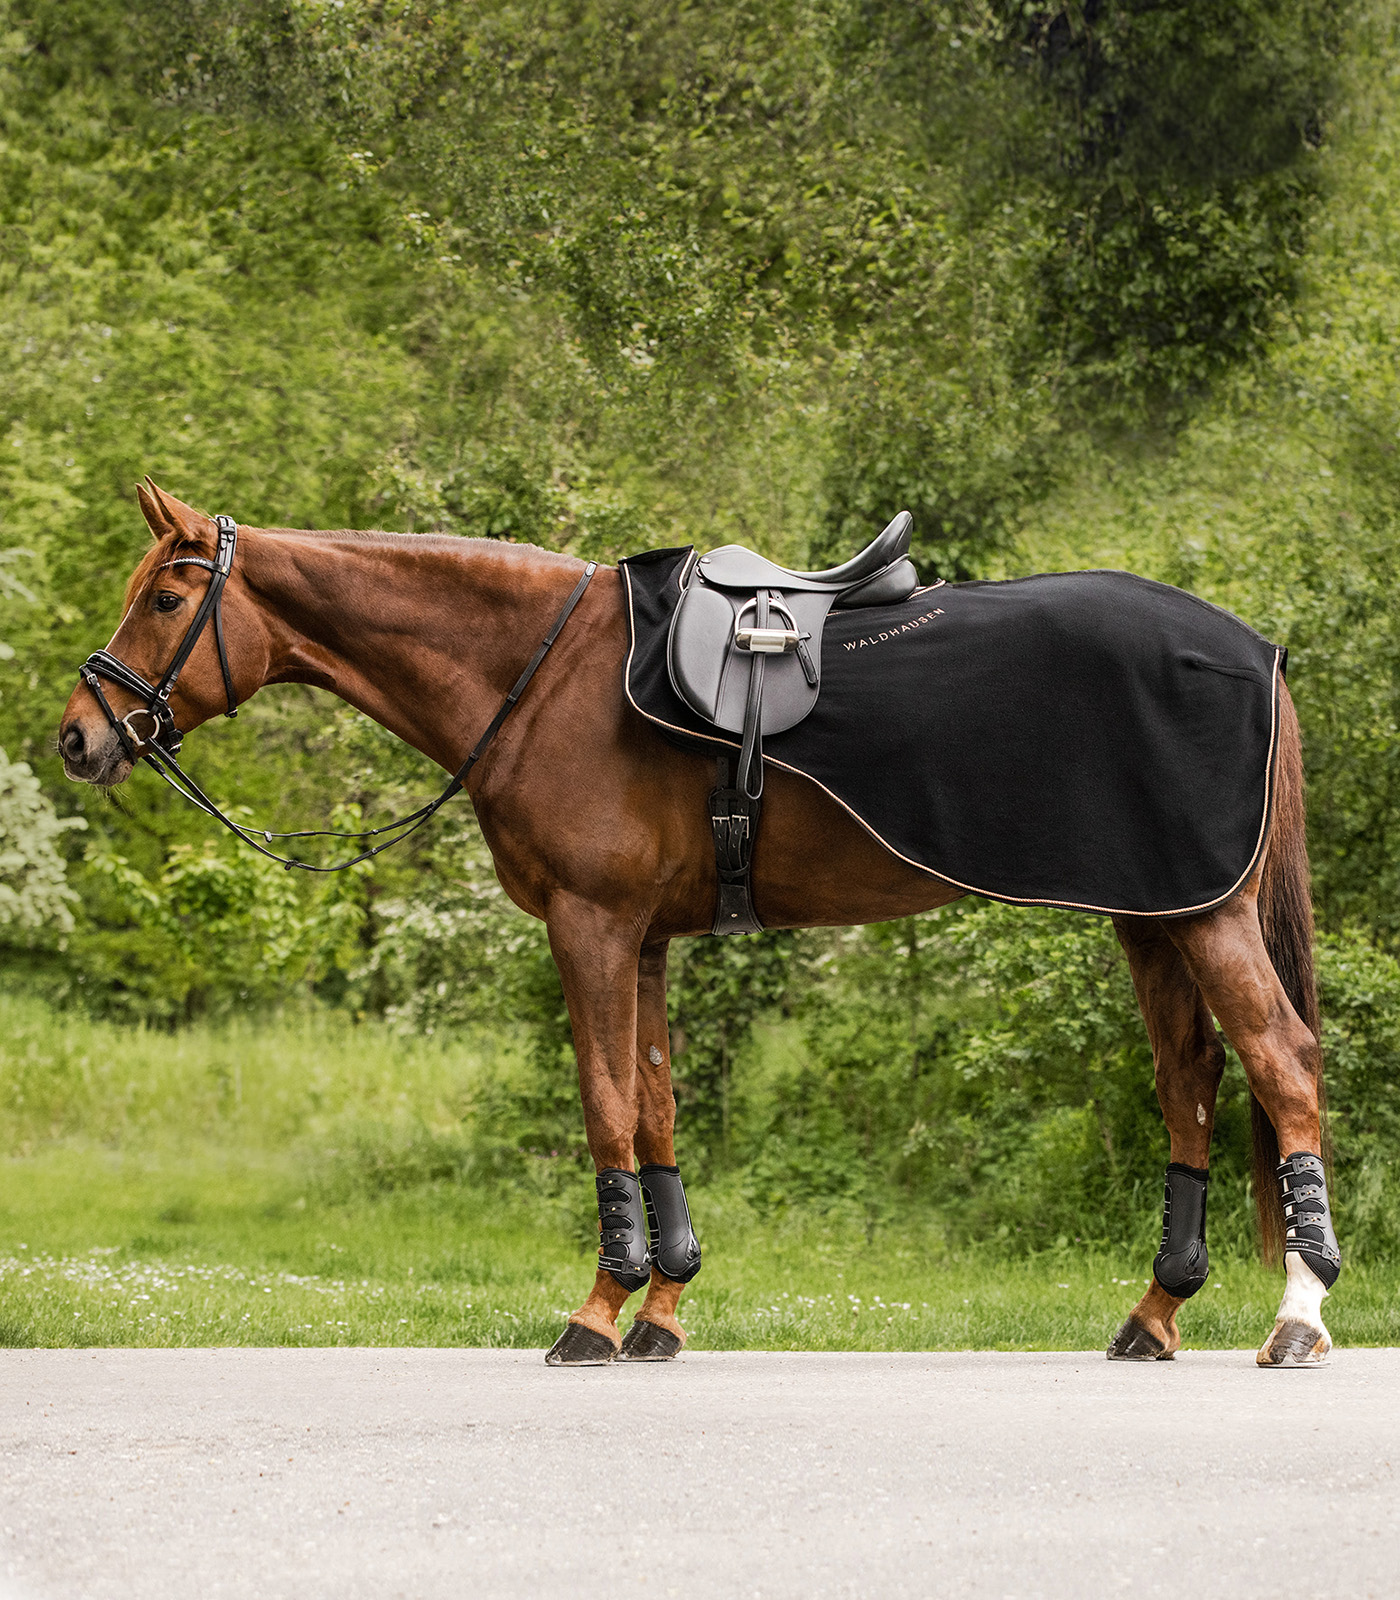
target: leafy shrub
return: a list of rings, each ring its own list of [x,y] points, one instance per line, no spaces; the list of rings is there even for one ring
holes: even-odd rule
[[[66,883],[66,864],[56,844],[65,831],[86,826],[82,818],[58,818],[27,763],[11,761],[0,747],[0,939],[27,942],[45,933],[70,933],[74,925],[72,906],[77,897]]]

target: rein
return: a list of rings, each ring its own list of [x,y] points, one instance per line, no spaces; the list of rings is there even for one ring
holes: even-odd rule
[[[379,828],[358,831],[306,830],[283,832],[247,828],[231,819],[177,762],[183,739],[168,702],[184,667],[211,617],[228,707],[225,717],[236,716],[238,708],[228,660],[222,618],[222,593],[232,569],[238,531],[232,517],[216,516],[218,538],[215,560],[181,556],[162,567],[199,566],[211,572],[209,587],[159,684],[152,684],[107,650],[96,650],[79,669],[81,680],[90,689],[132,763],[144,760],[176,792],[260,853],[290,869],[326,874],[345,870],[371,858],[409,837],[465,786],[465,780],[515,706],[582,597],[598,566],[590,561],[543,640],[469,755],[439,795],[413,812]],[[394,836],[344,861],[326,867],[279,855],[268,847],[273,839],[323,837],[364,840],[387,834]],[[120,719],[102,688],[103,677],[141,698],[145,702]],[[138,715],[150,719],[150,730],[142,736],[130,724]]]

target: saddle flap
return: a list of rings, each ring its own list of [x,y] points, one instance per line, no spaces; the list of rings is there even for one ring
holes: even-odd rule
[[[678,695],[700,716],[727,732],[742,733],[753,653],[739,646],[734,636],[742,624],[754,622],[754,595],[716,589],[697,573],[685,590],[670,624],[667,657],[670,680]],[[784,609],[805,639],[805,653],[818,682],[812,683],[798,653],[765,654],[760,732],[765,735],[782,732],[803,720],[816,703],[819,694],[822,632],[835,595],[829,592],[783,592],[774,604],[774,624],[785,625]]]
[[[727,657],[732,644],[735,611],[728,596],[702,582],[691,582],[684,592],[671,622],[668,644],[668,668],[672,684],[679,696],[707,721],[715,722]]]

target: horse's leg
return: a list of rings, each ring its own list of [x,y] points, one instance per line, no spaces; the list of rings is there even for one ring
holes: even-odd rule
[[[640,1186],[633,1169],[633,1147],[637,1118],[636,1022],[639,945],[635,922],[575,897],[559,895],[551,905],[545,921],[572,1023],[586,1135],[597,1176],[601,1240],[599,1264],[593,1289],[545,1358],[550,1365],[589,1365],[610,1362],[621,1344],[615,1322],[629,1294],[647,1283],[647,1232]]]
[[[1321,1318],[1321,1303],[1337,1275],[1340,1261],[1332,1231],[1323,1172],[1320,1100],[1321,1055],[1318,1040],[1296,1011],[1265,946],[1253,886],[1208,916],[1169,925],[1169,934],[1184,956],[1207,1001],[1242,1060],[1251,1090],[1277,1135],[1277,1151],[1288,1153],[1278,1172],[1289,1188],[1285,1261],[1288,1281],[1274,1328],[1257,1356],[1261,1365],[1314,1365],[1326,1358],[1332,1342]],[[1267,1207],[1276,1204],[1274,1195],[1259,1196]],[[1256,1186],[1264,1178],[1256,1162]]]
[[[667,943],[643,946],[639,967],[637,1057],[639,1116],[635,1144],[641,1164],[640,1173],[648,1204],[653,1259],[647,1297],[621,1348],[626,1360],[660,1360],[674,1358],[687,1338],[676,1313],[684,1287],[700,1269],[700,1251],[692,1232],[674,1147],[675,1100],[671,1080],[666,985]]]
[[[1153,1282],[1118,1331],[1108,1349],[1109,1359],[1132,1360],[1170,1359],[1181,1343],[1176,1321],[1178,1309],[1203,1284],[1207,1268],[1204,1234],[1205,1181],[1217,1094],[1226,1056],[1204,998],[1184,959],[1159,922],[1125,918],[1115,920],[1115,929],[1126,954],[1153,1051],[1156,1091],[1170,1137],[1169,1205],[1162,1249],[1155,1260]]]

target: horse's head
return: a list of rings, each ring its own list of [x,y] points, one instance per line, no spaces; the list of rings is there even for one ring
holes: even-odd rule
[[[127,581],[124,616],[106,652],[150,684],[159,686],[195,624],[214,575],[210,570],[218,551],[219,537],[216,522],[161,490],[148,479],[136,492],[154,541]],[[213,616],[207,616],[168,700],[173,727],[183,733],[230,708],[230,698],[246,698],[263,680],[257,668],[265,662],[265,648],[253,612],[236,576],[228,581],[222,603],[226,649],[235,695],[230,697],[221,666]],[[157,722],[134,687],[104,679],[99,685],[121,727],[113,726],[90,683],[82,681],[69,699],[60,727],[59,746],[68,778],[106,786],[123,782],[158,731]]]

